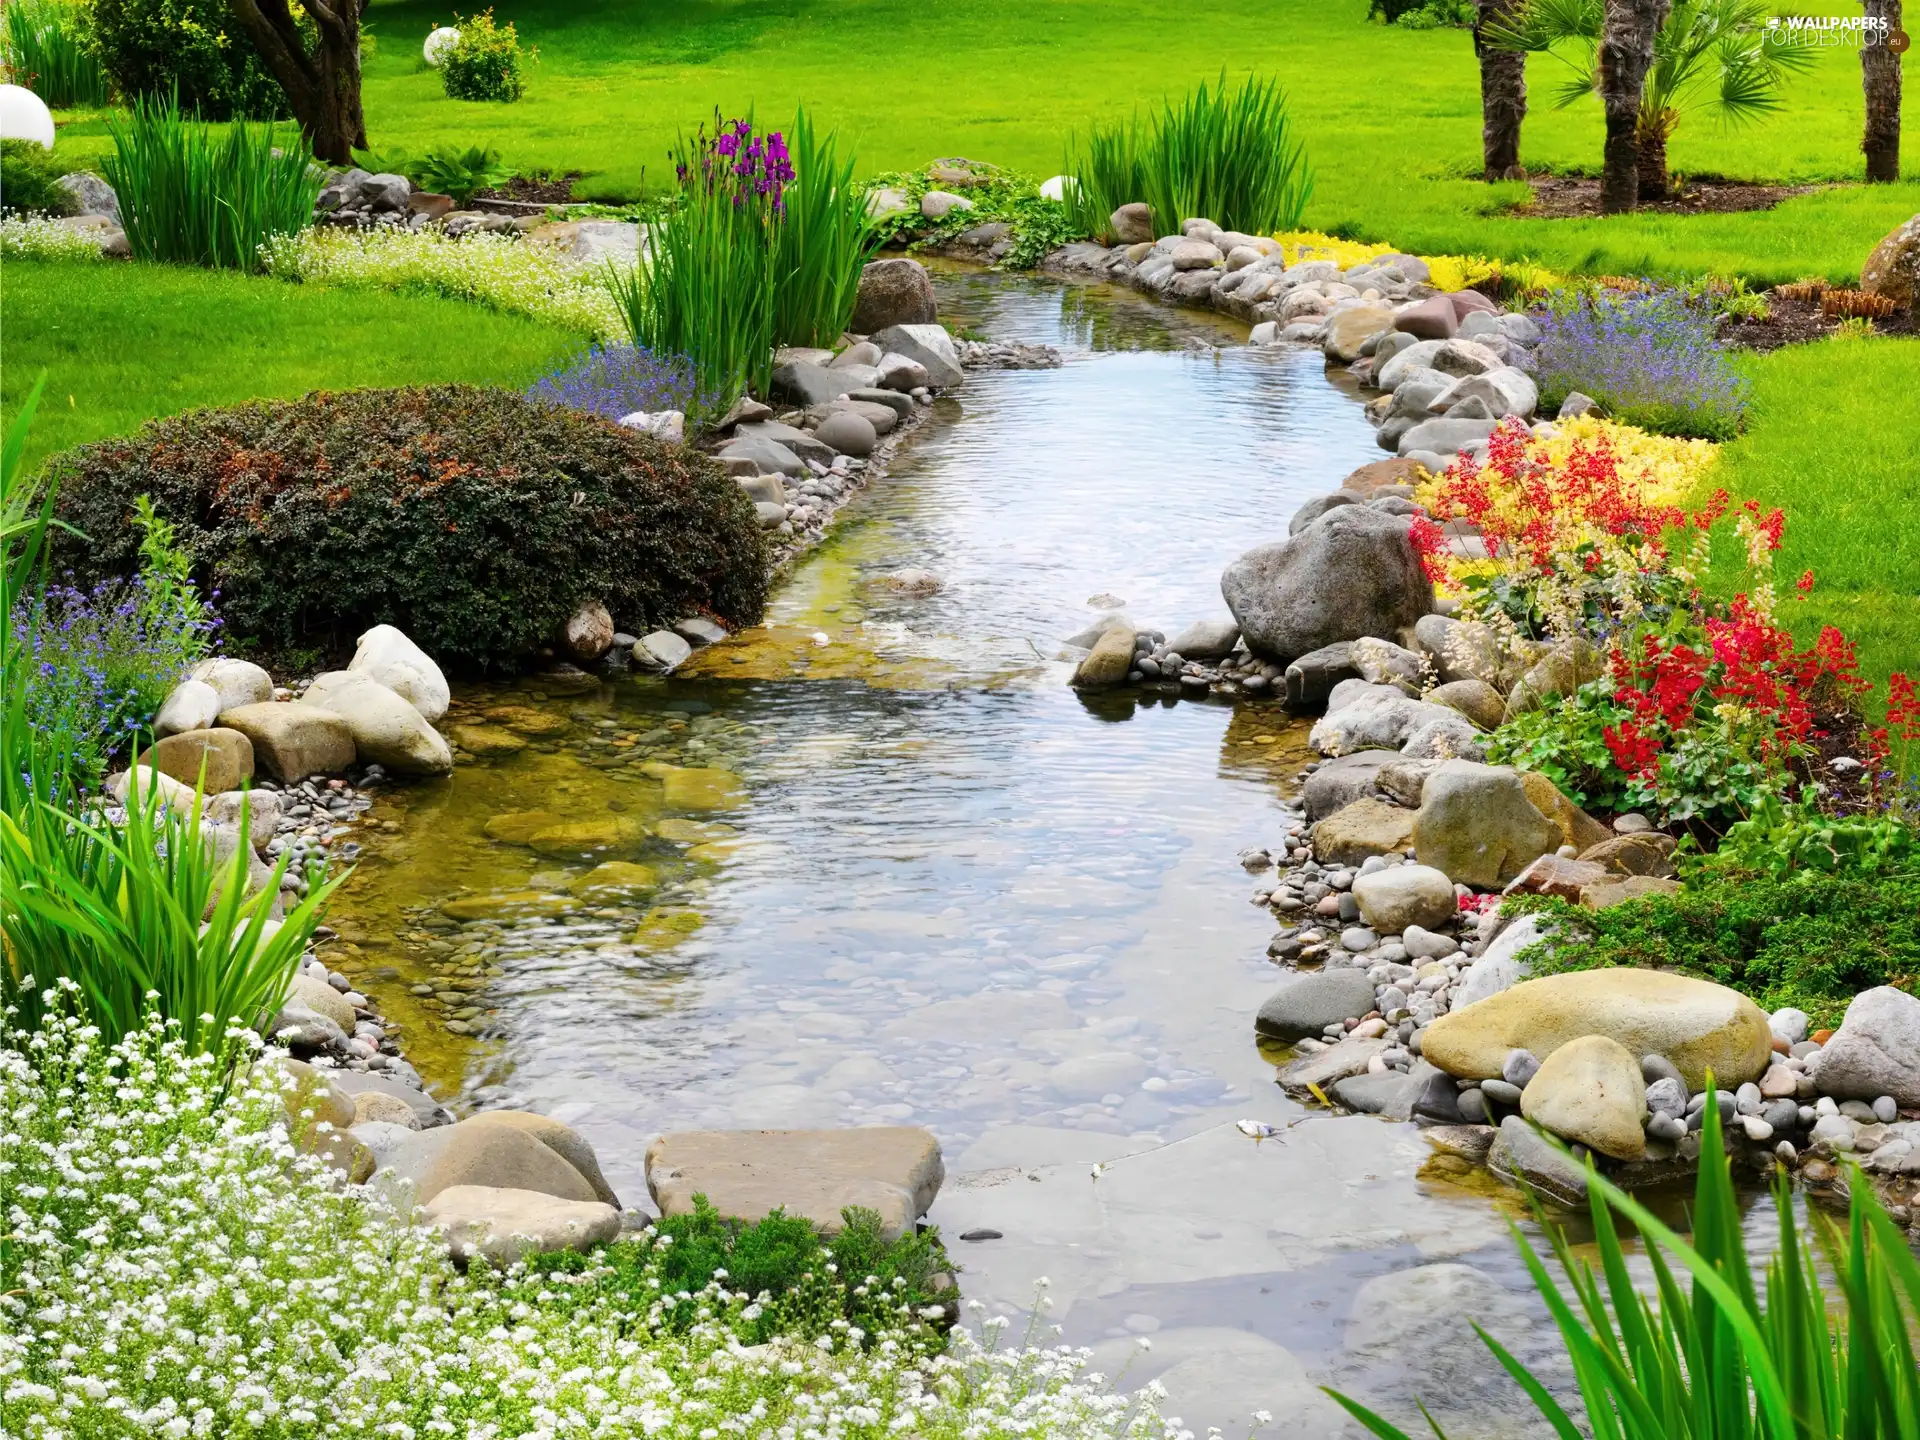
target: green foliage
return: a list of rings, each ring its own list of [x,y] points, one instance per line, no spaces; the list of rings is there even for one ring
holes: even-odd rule
[[[37,213],[58,216],[73,214],[76,208],[73,195],[55,182],[67,171],[61,162],[36,142],[23,140],[0,140],[0,213]]]
[[[1619,769],[1603,737],[1607,727],[1627,718],[1628,712],[1612,700],[1612,684],[1603,680],[1581,685],[1573,694],[1557,696],[1501,725],[1485,742],[1488,762],[1541,772],[1575,803],[1588,810],[1617,811],[1625,809],[1629,777]]]
[[[1730,827],[1714,852],[1696,862],[1703,873],[1762,875],[1780,881],[1802,871],[1853,877],[1920,871],[1920,835],[1907,820],[1893,813],[1836,815],[1825,812],[1811,796],[1791,803],[1769,794],[1755,806],[1750,816]]]
[[[949,1262],[935,1230],[885,1240],[878,1213],[853,1207],[843,1212],[844,1229],[824,1239],[810,1221],[776,1211],[751,1225],[721,1216],[704,1195],[696,1195],[693,1213],[663,1219],[638,1239],[619,1242],[590,1255],[560,1251],[532,1261],[537,1273],[578,1277],[573,1286],[558,1291],[563,1303],[610,1301],[625,1310],[642,1311],[659,1304],[666,1325],[684,1332],[702,1319],[702,1294],[715,1282],[743,1299],[736,1327],[744,1343],[757,1344],[779,1335],[814,1338],[848,1323],[870,1337],[901,1330],[917,1338],[926,1354],[939,1350],[944,1332],[944,1310],[953,1295]]]
[[[1885,985],[1911,990],[1920,976],[1920,873],[1857,875],[1799,871],[1781,880],[1704,864],[1690,867],[1679,894],[1646,896],[1592,912],[1556,899],[1530,898],[1507,901],[1509,910],[1551,916],[1556,938],[1529,947],[1525,955],[1538,974],[1621,966],[1675,970],[1741,990],[1770,1012],[1785,1005],[1803,1009],[1820,1024],[1837,1025],[1851,999],[1862,990]]]
[[[515,173],[502,162],[499,150],[488,147],[470,146],[461,151],[450,147],[430,149],[422,159],[408,166],[404,172],[420,187],[451,196],[458,207],[465,208],[478,191],[504,185]]]
[[[877,175],[868,181],[869,192],[884,186],[899,190],[911,202],[906,210],[880,218],[881,233],[892,243],[904,243],[916,250],[945,243],[969,228],[994,221],[1011,225],[1010,248],[995,264],[995,269],[1031,269],[1049,252],[1096,232],[1072,204],[1055,201],[1043,196],[1032,176],[979,162],[967,162],[976,179],[965,194],[974,204],[973,210],[954,209],[938,221],[927,221],[920,215],[919,202],[929,189],[939,188],[927,173],[930,168]]]
[[[177,100],[182,109],[213,121],[242,117],[284,117],[288,112],[284,95],[223,0],[91,0],[85,39],[115,90],[126,100]]]
[[[820,136],[802,112],[789,132],[754,136],[752,118],[716,125],[716,134],[682,138],[675,152],[676,170],[683,178],[681,203],[652,225],[648,266],[608,271],[607,286],[624,315],[631,342],[657,355],[686,358],[693,364],[707,408],[698,418],[717,418],[747,389],[767,393],[775,345],[816,345],[835,341],[850,319],[863,263],[878,241],[866,213],[864,190],[852,182],[853,158],[840,158],[834,135]],[[748,145],[764,147],[748,159]]]
[[[711,613],[732,629],[758,621],[767,595],[765,549],[752,504],[711,459],[586,415],[495,390],[451,387],[347,392],[192,413],[150,424],[135,436],[86,446],[49,462],[60,483],[60,512],[94,542],[62,546],[62,561],[84,574],[119,574],[132,566],[136,541],[124,523],[142,494],[174,525],[201,581],[219,592],[227,626],[277,649],[318,642],[341,647],[373,623],[396,623],[435,656],[469,667],[514,666],[536,653],[583,600],[603,599],[623,626],[653,627],[689,613]]]
[[[1597,1265],[1577,1255],[1564,1229],[1540,1217],[1567,1286],[1563,1289],[1516,1226],[1513,1238],[1563,1338],[1580,1391],[1587,1426],[1581,1428],[1523,1365],[1475,1324],[1492,1354],[1564,1440],[1590,1433],[1599,1440],[1911,1440],[1920,1437],[1920,1379],[1910,1329],[1920,1318],[1920,1264],[1862,1176],[1853,1176],[1847,1229],[1811,1214],[1803,1230],[1784,1171],[1772,1186],[1779,1239],[1757,1290],[1723,1136],[1718,1098],[1709,1090],[1689,1243],[1636,1200],[1587,1167]],[[1640,1232],[1656,1286],[1651,1298],[1639,1290],[1620,1235],[1619,1219]],[[1405,1432],[1343,1395],[1326,1392],[1382,1440],[1407,1440]]]
[[[1394,23],[1407,30],[1427,30],[1443,28],[1465,29],[1474,26],[1477,16],[1474,0],[1425,0],[1422,4],[1409,9],[1404,7]]]
[[[454,18],[460,37],[441,59],[440,72],[445,94],[452,99],[512,103],[524,94],[523,65],[537,59],[537,51],[522,52],[514,23],[497,24],[490,8],[465,18]]]
[[[1108,235],[1108,216],[1121,205],[1144,200],[1151,208],[1156,231],[1169,234],[1187,218],[1206,217],[1227,229],[1256,234],[1300,228],[1314,185],[1303,142],[1298,139],[1277,80],[1250,77],[1238,92],[1229,92],[1224,71],[1214,87],[1203,82],[1178,102],[1168,101],[1145,125],[1136,119],[1113,128],[1094,127],[1071,146],[1065,171],[1079,180],[1072,214],[1091,234]]]
[[[53,109],[101,106],[110,98],[107,77],[96,56],[86,45],[87,10],[76,0],[10,0],[0,18],[0,56],[15,82],[29,88]]]
[[[129,244],[135,258],[239,269],[258,268],[260,247],[272,236],[296,233],[309,225],[322,178],[301,138],[274,125],[237,121],[219,128],[191,119],[170,99],[136,101],[128,112],[107,121],[115,152],[105,160],[105,176],[117,193]]]

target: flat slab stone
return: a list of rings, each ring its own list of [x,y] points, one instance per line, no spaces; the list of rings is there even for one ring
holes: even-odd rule
[[[830,1234],[843,1228],[842,1210],[855,1206],[879,1212],[886,1238],[902,1236],[932,1204],[946,1173],[936,1137],[920,1127],[864,1127],[856,1129],[700,1131],[670,1133],[654,1140],[646,1152],[647,1187],[664,1216],[692,1213],[694,1195],[703,1195],[725,1216],[755,1222],[777,1208],[810,1220]]]

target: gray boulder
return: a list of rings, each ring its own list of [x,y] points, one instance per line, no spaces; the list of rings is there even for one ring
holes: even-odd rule
[[[876,260],[863,267],[852,317],[848,327],[856,334],[872,334],[890,326],[931,324],[937,322],[937,300],[929,273],[917,260],[902,257]]]
[[[1808,1057],[1808,1071],[1821,1091],[1838,1099],[1872,1100],[1889,1095],[1902,1107],[1920,1107],[1920,998],[1883,985],[1860,993],[1850,1002],[1841,1026],[1818,1052]]]
[[[862,370],[858,367],[835,369],[823,365],[792,361],[776,366],[772,373],[772,388],[774,397],[802,406],[825,405],[856,388],[875,384],[878,378],[878,369]]]
[[[1488,372],[1457,379],[1430,402],[1429,408],[1435,412],[1456,413],[1456,407],[1471,398],[1482,401],[1493,418],[1516,416],[1524,419],[1532,416],[1538,404],[1538,389],[1533,379],[1524,372],[1512,366],[1503,366]]]
[[[1125,245],[1153,242],[1155,238],[1150,207],[1141,201],[1120,206],[1110,216],[1109,224],[1118,243]]]
[[[950,336],[944,328],[936,324],[894,324],[869,337],[885,354],[899,354],[924,367],[930,386],[943,389],[959,386],[965,378]]]
[[[1392,750],[1370,749],[1341,755],[1322,764],[1308,777],[1304,785],[1303,804],[1308,821],[1318,821],[1376,792],[1380,769],[1397,758]]]
[[[1394,637],[1433,609],[1433,589],[1400,519],[1360,506],[1342,506],[1289,540],[1256,547],[1233,562],[1222,577],[1222,592],[1249,648],[1260,657],[1286,664],[1328,645],[1372,635]]]
[[[814,430],[815,438],[839,453],[862,458],[870,455],[878,442],[875,426],[861,415],[850,410],[841,409],[831,414]]]
[[[1289,1041],[1321,1034],[1328,1025],[1363,1016],[1374,1008],[1375,988],[1365,972],[1354,968],[1302,975],[1271,995],[1261,1006],[1254,1025],[1258,1034]]]
[[[1525,1186],[1568,1208],[1585,1207],[1588,1189],[1584,1169],[1574,1164],[1570,1157],[1547,1141],[1522,1116],[1509,1114],[1502,1121],[1489,1156],[1489,1169],[1499,1178],[1517,1186]]]
[[[1240,638],[1239,626],[1229,619],[1209,619],[1195,622],[1176,634],[1168,643],[1169,649],[1188,659],[1205,660],[1221,659],[1232,653]]]
[[[92,171],[75,171],[59,177],[56,183],[73,197],[76,205],[76,213],[84,215],[105,215],[116,226],[123,224],[117,193],[105,179]]]
[[[631,653],[632,662],[638,668],[657,673],[669,672],[685,661],[692,653],[692,645],[679,634],[665,630],[652,632],[636,641]]]
[[[1399,436],[1395,449],[1399,455],[1406,456],[1418,450],[1446,456],[1456,454],[1471,443],[1487,440],[1498,426],[1496,420],[1443,417],[1424,421],[1409,428]]]
[[[1432,363],[1444,342],[1437,340],[1420,340],[1401,348],[1387,361],[1378,367],[1375,378],[1375,386],[1382,391],[1397,390],[1398,386],[1422,371],[1434,368]]]
[[[1453,710],[1415,700],[1395,688],[1381,686],[1350,704],[1334,707],[1314,725],[1308,741],[1321,755],[1343,755],[1370,748],[1399,751],[1414,734],[1435,723],[1450,725],[1466,723]]]
[[[1322,647],[1299,657],[1290,663],[1285,672],[1286,702],[1289,708],[1300,711],[1320,710],[1326,706],[1335,688],[1344,681],[1358,677],[1358,670],[1353,661],[1350,642],[1343,641]]]
[[[767,439],[782,446],[804,461],[814,461],[824,465],[831,464],[835,453],[832,448],[808,432],[777,421],[763,421],[736,427],[736,439]]]
[[[1337,508],[1358,503],[1359,497],[1349,492],[1337,491],[1306,501],[1294,514],[1288,522],[1288,535],[1294,536]]]

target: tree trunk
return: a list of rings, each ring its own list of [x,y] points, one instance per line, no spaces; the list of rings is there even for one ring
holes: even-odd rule
[[[300,6],[313,21],[318,35],[315,51],[309,55],[286,0],[230,0],[235,14],[282,89],[316,159],[335,165],[352,164],[351,150],[368,148],[361,101],[360,16],[364,0],[299,0]]]
[[[1901,30],[1902,0],[1862,0],[1867,20],[1884,20],[1885,30],[1868,30],[1866,38],[1871,42],[1862,47],[1862,78],[1865,103],[1865,123],[1861,148],[1866,156],[1866,179],[1870,182],[1893,182],[1898,181],[1902,92],[1901,55],[1890,43]]]
[[[1638,124],[1645,79],[1653,61],[1655,37],[1669,14],[1670,0],[1606,0],[1598,60],[1598,87],[1605,114],[1606,133],[1600,206],[1605,214],[1631,211],[1638,203],[1640,154]]]
[[[1483,161],[1485,181],[1525,178],[1519,155],[1522,124],[1527,110],[1526,53],[1492,47],[1483,42],[1483,27],[1495,23],[1510,23],[1516,16],[1524,0],[1476,0],[1477,16],[1473,34],[1475,51],[1479,61],[1483,117]]]
[[[1638,150],[1637,177],[1639,201],[1670,199],[1667,157],[1667,128],[1660,117],[1649,117],[1641,125],[1637,141]]]

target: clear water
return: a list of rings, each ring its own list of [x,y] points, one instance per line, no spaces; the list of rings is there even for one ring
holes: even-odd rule
[[[1413,1127],[1305,1112],[1282,1097],[1252,1036],[1251,1016],[1281,977],[1263,955],[1272,926],[1235,854],[1278,835],[1304,734],[1273,705],[1079,698],[1060,644],[1116,598],[1139,624],[1173,630],[1223,610],[1216,583],[1224,564],[1378,452],[1358,406],[1309,351],[1244,349],[1241,328],[1100,288],[949,272],[939,280],[948,322],[1071,352],[1061,370],[975,374],[784,587],[766,626],[707,652],[673,681],[627,680],[578,698],[467,689],[454,722],[563,732],[381,802],[386,820],[342,908],[344,969],[367,978],[406,1028],[409,1054],[444,1091],[547,1111],[586,1133],[622,1196],[642,1201],[645,1143],[665,1129],[918,1123],[941,1137],[950,1177],[935,1209],[971,1297],[1024,1325],[1042,1276],[1063,1334],[1118,1369],[1142,1334],[1156,1344],[1130,1361],[1127,1384],[1163,1374],[1187,1423],[1244,1433],[1255,1407],[1276,1412],[1268,1434],[1338,1435],[1341,1423],[1307,1381],[1334,1378],[1408,1421],[1416,1392],[1477,1435],[1532,1433],[1512,1386],[1490,1375],[1462,1314],[1427,1314],[1438,1292],[1395,1290],[1414,1266],[1464,1260],[1496,1295],[1479,1314],[1518,1343],[1545,1334],[1505,1235],[1508,1200],[1436,1169]],[[590,854],[489,839],[488,821],[534,810],[603,827]],[[649,867],[655,887],[574,901],[563,888],[609,857]],[[908,565],[942,577],[937,597],[902,600],[874,582]],[[496,915],[454,924],[444,903],[518,894]],[[1243,1116],[1296,1128],[1257,1147],[1233,1127]],[[732,772],[728,777],[674,778],[666,765]],[[970,1245],[952,1237],[985,1226],[1005,1238]]]

